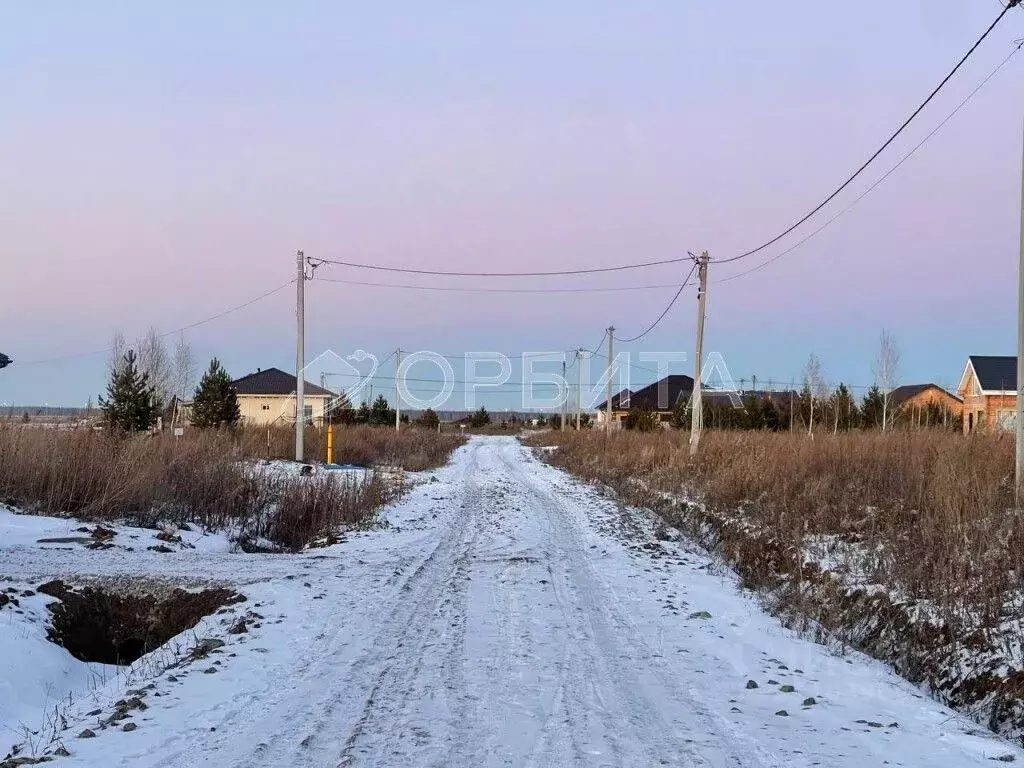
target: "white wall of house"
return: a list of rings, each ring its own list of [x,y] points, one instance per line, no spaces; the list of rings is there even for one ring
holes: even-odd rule
[[[295,411],[295,395],[238,395],[237,399],[243,424],[257,426],[293,423]],[[322,423],[325,408],[328,398],[324,396],[312,395],[305,395],[304,398],[307,420],[311,420],[316,424]]]

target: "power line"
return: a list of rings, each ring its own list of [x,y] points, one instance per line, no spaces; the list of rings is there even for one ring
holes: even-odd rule
[[[1024,39],[1011,50],[1008,56],[987,75],[941,122],[884,174],[849,204],[816,229],[793,245],[761,263],[744,271],[713,281],[715,283],[722,283],[734,280],[759,270],[782,258],[795,250],[820,233],[853,208],[884,182],[906,162],[910,159],[960,111],[961,111],[988,82],[995,77],[1024,46]]]
[[[684,257],[647,262],[596,268],[586,268],[571,270],[525,272],[469,272],[430,270],[402,267],[393,267],[365,264],[346,261],[306,257],[311,265],[329,264],[353,268],[396,273],[453,277],[477,277],[500,278],[528,277],[563,276],[616,272],[678,263],[688,260]]]
[[[633,343],[641,340],[657,327],[670,311],[689,282],[697,266],[695,262],[690,271],[668,304],[656,320],[652,323],[641,333],[636,336],[628,338],[622,338],[615,336],[615,340],[624,343]]]
[[[1010,10],[1018,4],[1021,0],[1012,0],[1003,9],[985,31],[927,97],[886,141],[851,175],[827,197],[807,214],[779,234],[759,246],[727,259],[718,260],[718,263],[727,263],[745,258],[757,253],[774,244],[795,230],[824,208],[844,190],[886,149],[892,144],[952,78]]]
[[[208,323],[248,307],[274,294],[295,283],[294,278],[285,283],[267,291],[245,302],[195,322],[158,335],[159,338],[164,338]],[[44,364],[110,353],[113,348],[107,347],[103,349],[77,353],[50,358],[29,361],[18,363],[22,366]]]
[[[413,290],[440,292],[470,293],[507,294],[559,294],[640,291],[673,288],[676,284],[662,284],[627,286],[593,287],[507,289],[497,288],[469,287],[430,286],[368,282],[329,278],[317,278],[318,281],[359,286]]]

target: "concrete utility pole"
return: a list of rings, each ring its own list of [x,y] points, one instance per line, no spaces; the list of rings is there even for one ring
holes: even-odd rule
[[[706,306],[708,265],[710,260],[708,252],[704,251],[698,260],[699,278],[699,288],[697,318],[697,331],[695,357],[694,387],[691,402],[691,430],[689,446],[690,455],[695,456],[697,452],[703,423],[702,416],[702,365],[704,326]]]
[[[1016,505],[1019,509],[1024,503],[1024,397],[1024,327],[1024,155],[1022,155],[1022,176],[1018,284],[1018,338],[1017,361],[1016,433],[1015,494]]]
[[[296,358],[296,397],[295,442],[295,461],[304,462],[304,429],[305,425],[304,382],[304,292],[305,272],[304,255],[303,251],[299,250],[296,257],[297,271],[297,335]]]
[[[395,424],[396,432],[400,432],[401,403],[399,387],[399,373],[401,368],[402,358],[402,351],[400,348],[396,350],[396,367],[395,386],[396,408],[396,419]]]
[[[565,396],[562,400],[561,407],[561,411],[559,427],[559,431],[564,431],[567,414],[567,406],[569,395],[567,378],[566,377],[566,363],[563,358],[562,365],[562,379],[565,386]]]
[[[610,433],[611,429],[613,412],[612,403],[612,384],[613,354],[614,326],[609,326],[607,331],[608,339],[608,361],[607,374],[608,378],[607,385],[606,414],[606,424],[605,429],[606,433]]]
[[[582,358],[583,348],[576,349],[577,371],[576,408],[576,421],[575,426],[577,432],[581,427],[581,402],[582,380]]]

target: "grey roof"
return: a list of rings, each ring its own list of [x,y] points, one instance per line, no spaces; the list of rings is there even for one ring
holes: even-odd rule
[[[969,360],[983,390],[1017,390],[1017,360],[1015,356],[988,356],[970,355]]]
[[[231,382],[231,385],[239,395],[292,395],[296,392],[297,378],[293,375],[276,368],[269,368],[255,372]],[[306,395],[334,397],[332,392],[305,380],[304,385],[304,391]]]
[[[889,395],[890,401],[893,405],[897,406],[908,400],[929,389],[936,389],[948,395],[953,399],[960,400],[958,396],[933,383],[926,383],[924,384],[918,384],[904,385],[897,387],[891,391]]]

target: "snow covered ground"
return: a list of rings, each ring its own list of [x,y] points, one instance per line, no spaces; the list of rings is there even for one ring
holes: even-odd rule
[[[390,529],[352,533],[336,546],[295,556],[235,554],[213,542],[163,553],[141,546],[91,550],[80,544],[38,544],[38,539],[82,535],[68,522],[23,518],[24,535],[7,537],[14,523],[0,514],[0,578],[24,590],[57,576],[104,581],[139,573],[174,584],[227,583],[249,597],[247,602],[205,619],[183,639],[183,647],[206,643],[209,653],[174,655],[178,665],[166,671],[159,651],[137,662],[135,671],[95,685],[75,661],[67,678],[29,671],[0,701],[0,724],[23,717],[40,702],[39,690],[19,692],[29,679],[50,679],[53,697],[75,692],[61,743],[71,755],[59,761],[69,766],[454,766],[832,766],[981,766],[997,759],[1023,761],[1024,753],[936,703],[881,665],[858,655],[841,656],[799,638],[765,614],[716,561],[685,541],[659,541],[645,512],[625,509],[537,459],[512,438],[478,437],[457,452],[447,468],[418,476],[411,492],[385,513]],[[35,664],[32,654],[44,644],[28,618],[40,608],[22,614],[0,608],[0,656],[9,649],[25,661],[0,667],[5,674]],[[227,628],[248,614],[248,631],[232,634]],[[95,738],[77,738],[88,727]]]

